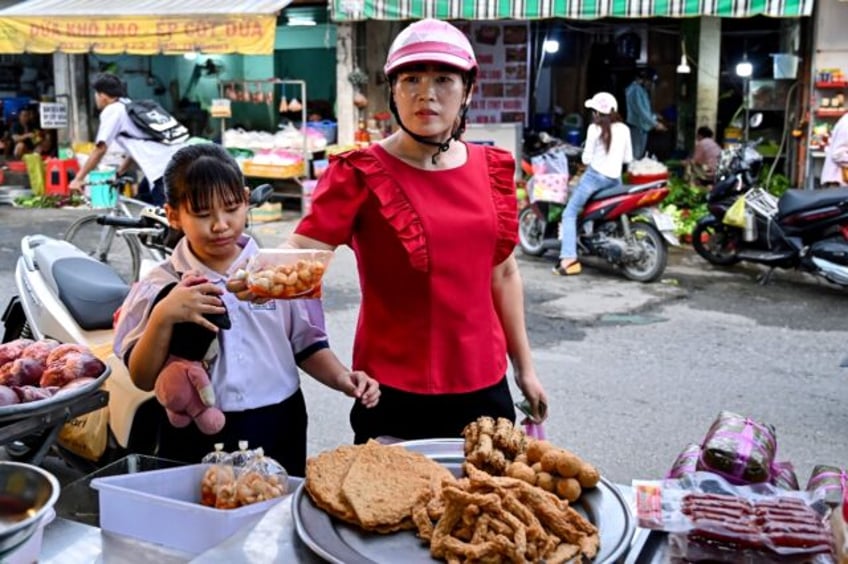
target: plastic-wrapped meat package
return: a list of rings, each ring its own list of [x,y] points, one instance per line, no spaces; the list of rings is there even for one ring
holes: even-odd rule
[[[787,490],[800,490],[798,479],[791,462],[784,461],[782,462],[777,462],[772,465],[770,483],[780,488]]]
[[[823,497],[826,503],[832,506],[835,506],[842,502],[844,492],[848,483],[848,472],[835,466],[823,465],[817,465],[813,469],[806,487],[807,491],[818,497]]]
[[[677,457],[671,467],[665,478],[671,479],[683,477],[684,475],[693,473],[697,471],[697,466],[698,460],[701,454],[701,448],[699,444],[689,443]]]
[[[828,522],[826,505],[805,492],[786,491],[767,484],[737,486],[712,473],[697,472],[680,479],[657,482],[635,482],[637,516],[640,526],[669,532],[669,556],[673,561],[746,563],[751,562],[800,562],[819,564],[832,563],[833,541]]]
[[[767,482],[771,476],[771,468],[774,462],[777,448],[775,431],[773,427],[728,411],[723,411],[713,423],[702,442],[702,450],[697,469],[718,473],[733,484],[750,484]]]

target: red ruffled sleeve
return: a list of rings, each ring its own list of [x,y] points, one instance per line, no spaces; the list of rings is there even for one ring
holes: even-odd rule
[[[311,212],[299,224],[295,231],[299,234],[333,245],[350,244],[356,217],[369,194],[373,194],[379,202],[379,213],[394,230],[407,253],[412,267],[423,272],[429,271],[429,258],[423,225],[420,218],[405,194],[380,160],[374,147],[364,150],[358,150],[331,157],[331,163],[319,182],[314,193]]]
[[[515,187],[515,162],[512,154],[502,149],[486,146],[486,155],[492,186],[492,194],[497,220],[497,239],[493,265],[499,264],[508,258],[513,252],[518,241],[518,228],[517,201]]]
[[[329,166],[319,180],[314,192],[310,211],[297,225],[295,233],[332,245],[350,244],[356,217],[367,196],[367,191],[357,170],[353,164],[355,152],[350,152],[338,155],[331,156]]]

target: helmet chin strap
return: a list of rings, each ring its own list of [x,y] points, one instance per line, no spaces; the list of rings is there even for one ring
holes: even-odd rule
[[[465,130],[466,126],[466,116],[468,109],[468,104],[464,104],[460,111],[460,123],[452,133],[448,139],[442,142],[434,141],[429,138],[416,134],[407,128],[400,118],[393,97],[390,92],[390,110],[394,116],[400,128],[417,142],[426,145],[432,146],[438,148],[431,158],[431,162],[435,165],[440,154],[449,150],[451,141],[459,139]]]

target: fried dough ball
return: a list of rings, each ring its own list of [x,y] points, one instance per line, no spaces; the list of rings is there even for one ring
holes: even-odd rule
[[[541,462],[535,462],[535,463],[531,465],[531,467],[536,474],[537,474],[543,471],[542,470]]]
[[[580,483],[574,478],[559,478],[556,482],[556,488],[555,493],[560,497],[572,502],[576,501],[580,497],[582,490]]]
[[[556,486],[554,477],[550,474],[546,472],[540,472],[536,474],[536,485],[546,491],[550,492],[554,492]]]
[[[553,444],[545,440],[534,440],[529,441],[526,454],[527,456],[528,462],[532,464],[541,460],[543,454],[554,447]]]
[[[522,480],[532,485],[535,485],[537,476],[536,477],[536,472],[525,463],[516,461],[511,463],[507,468],[506,475],[515,478]]]
[[[542,469],[542,471],[552,474],[557,473],[557,463],[561,453],[561,449],[553,448],[544,452],[540,460]]]
[[[584,488],[592,488],[596,486],[600,479],[599,471],[591,464],[583,462],[581,467],[577,475],[577,479],[580,485]]]
[[[565,449],[561,449],[556,461],[556,471],[561,477],[570,478],[577,476],[584,462],[575,454]]]

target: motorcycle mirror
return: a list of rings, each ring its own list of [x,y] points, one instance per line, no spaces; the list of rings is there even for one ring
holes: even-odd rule
[[[763,121],[763,112],[757,112],[749,116],[749,126],[753,128],[759,127]]]
[[[273,187],[269,184],[262,184],[251,190],[249,198],[249,205],[253,207],[257,207],[268,201],[274,192]]]

